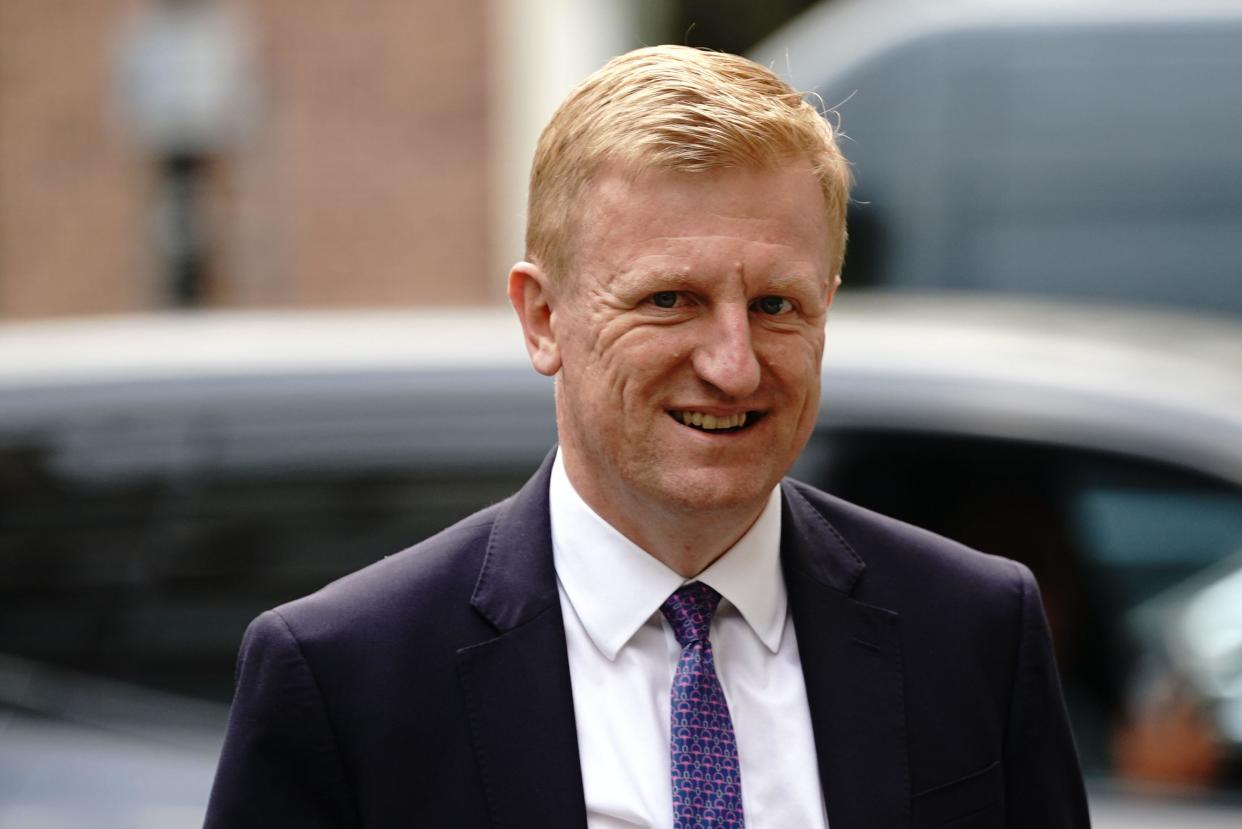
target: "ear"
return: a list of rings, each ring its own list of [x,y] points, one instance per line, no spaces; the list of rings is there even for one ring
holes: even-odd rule
[[[538,265],[523,261],[514,265],[508,277],[508,296],[522,325],[525,342],[533,366],[539,373],[549,376],[555,375],[560,369],[561,359],[551,323],[552,315],[552,288],[549,278]]]
[[[828,292],[825,310],[831,307],[837,291],[843,282],[839,272],[832,277],[832,282]]]

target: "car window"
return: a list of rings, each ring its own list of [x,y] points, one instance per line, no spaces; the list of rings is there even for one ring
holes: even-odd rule
[[[1116,578],[1116,592],[1127,610],[1242,548],[1242,503],[1236,490],[1177,474],[1155,475],[1143,474],[1138,470],[1105,470],[1097,468],[1083,471],[1074,483],[1074,520],[1093,563]]]
[[[329,467],[269,457],[263,465],[154,467],[139,475],[131,469],[113,475],[65,461],[66,448],[36,434],[0,442],[0,653],[203,698],[228,701],[232,689],[233,663],[245,624],[261,611],[315,590],[334,579],[414,543],[478,509],[509,496],[529,477],[539,459],[466,465],[341,463],[338,456]]]

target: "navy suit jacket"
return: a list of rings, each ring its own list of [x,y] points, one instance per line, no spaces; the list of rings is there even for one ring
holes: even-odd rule
[[[408,549],[256,619],[244,636],[230,721],[205,824],[210,829],[253,827],[523,827],[583,829],[585,809],[563,624],[553,564],[548,513],[549,461],[519,493]],[[985,829],[991,827],[1058,829],[1088,826],[1084,790],[1036,585],[1026,568],[856,507],[797,482],[783,481],[782,560],[803,668],[830,829]]]

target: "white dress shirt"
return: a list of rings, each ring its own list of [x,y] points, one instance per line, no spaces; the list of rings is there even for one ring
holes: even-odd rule
[[[681,649],[659,607],[686,580],[637,546],[597,515],[573,489],[558,453],[552,473],[549,496],[554,559],[564,620],[589,829],[671,829],[673,823],[670,772],[670,688]],[[696,577],[723,595],[709,632],[717,670],[736,733],[741,773],[743,807],[747,829],[814,829],[827,826],[803,676],[779,560],[781,497],[777,486],[755,525],[727,552]]]

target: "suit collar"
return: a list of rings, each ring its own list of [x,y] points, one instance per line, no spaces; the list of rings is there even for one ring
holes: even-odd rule
[[[800,490],[801,485],[787,478],[781,484],[784,509],[782,519],[782,553],[787,569],[791,566],[796,567],[818,583],[845,595],[852,594],[866,568],[865,562],[849,543],[807,499]]]
[[[786,582],[810,708],[820,775],[830,826],[834,829],[869,829],[874,826],[909,827],[909,785],[901,643],[898,614],[863,602],[855,597],[867,569],[862,555],[834,528],[822,510],[792,482],[783,482],[784,502],[782,552]]]
[[[493,526],[483,563],[471,599],[471,605],[499,631],[511,630],[559,603],[552,552],[551,525],[549,514],[549,485],[556,453],[553,449],[530,480],[502,507]],[[800,491],[798,485],[788,479],[782,482],[782,553],[786,567],[795,566],[820,584],[847,595],[852,593],[866,567],[862,558]]]
[[[549,479],[555,454],[555,449],[545,459],[533,477],[503,505],[492,528],[484,560],[471,599],[472,606],[500,632],[512,630],[559,605],[555,570],[551,553],[551,533],[548,504]]]
[[[550,454],[533,478],[502,507],[494,523],[470,604],[496,628],[497,635],[457,652],[459,683],[471,730],[478,768],[493,826],[531,825],[556,829],[586,829],[586,812],[564,630],[552,558],[548,506]]]

